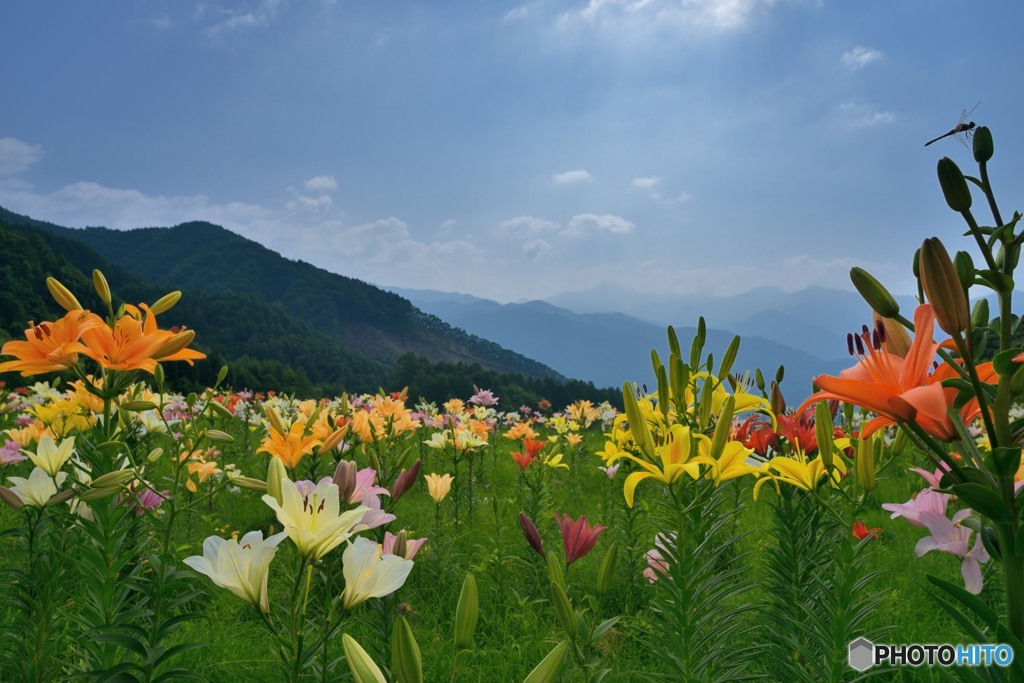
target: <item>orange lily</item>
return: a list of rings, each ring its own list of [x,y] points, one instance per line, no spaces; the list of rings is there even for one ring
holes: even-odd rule
[[[18,359],[0,363],[0,372],[20,371],[23,376],[27,376],[69,369],[77,362],[78,354],[86,351],[79,341],[81,335],[91,329],[104,326],[103,321],[96,315],[84,310],[75,310],[67,313],[63,318],[53,322],[44,322],[37,325],[30,322],[30,327],[25,332],[26,341],[8,341],[0,350],[0,354],[14,356]]]
[[[322,444],[321,440],[312,434],[306,435],[303,422],[296,421],[290,428],[287,434],[283,434],[273,427],[269,428],[268,433],[257,452],[266,452],[280,459],[284,465],[290,469],[294,468],[304,456],[312,452],[314,448]]]
[[[138,307],[126,306],[126,314],[119,319],[113,329],[105,325],[92,327],[82,333],[83,353],[92,358],[105,368],[117,370],[133,370],[140,369],[152,373],[158,361],[172,361],[183,360],[189,363],[207,357],[203,353],[186,348],[194,336],[194,332],[161,330],[157,326],[156,317],[144,303]],[[145,314],[140,313],[140,307]]]
[[[887,351],[882,343],[877,343],[867,334],[851,340],[857,342],[856,354],[859,358],[857,365],[841,372],[839,377],[822,375],[815,378],[815,383],[822,389],[808,398],[797,410],[798,414],[817,401],[835,399],[857,405],[879,415],[865,425],[861,435],[867,436],[888,425],[898,423],[914,423],[936,438],[946,441],[956,438],[957,434],[946,412],[955,395],[955,389],[944,389],[939,382],[955,375],[956,370],[948,365],[942,365],[932,374],[928,374],[939,346],[933,339],[935,316],[931,304],[921,304],[915,311],[915,337],[905,357]],[[977,401],[971,401],[961,413],[967,422],[978,414]],[[977,367],[983,382],[995,375],[989,362]]]

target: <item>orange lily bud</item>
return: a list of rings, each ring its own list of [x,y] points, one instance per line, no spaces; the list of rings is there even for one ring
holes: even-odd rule
[[[282,435],[287,434],[288,430],[284,426],[275,409],[271,406],[267,406],[265,412],[268,420],[272,428]]]
[[[82,307],[74,295],[61,283],[55,278],[49,276],[46,280],[47,287],[56,302],[67,311],[71,311],[82,310]]]
[[[319,452],[327,452],[332,450],[338,446],[338,445],[344,437],[347,431],[346,429],[338,429],[331,434],[323,443]]]
[[[160,347],[153,355],[154,359],[166,358],[175,354],[185,348],[194,340],[195,334],[194,330],[185,330],[173,336]]]
[[[968,328],[970,321],[970,315],[967,298],[954,265],[941,241],[933,237],[925,240],[921,248],[920,265],[921,283],[928,300],[933,306],[938,323],[945,332],[951,335],[957,334]]]

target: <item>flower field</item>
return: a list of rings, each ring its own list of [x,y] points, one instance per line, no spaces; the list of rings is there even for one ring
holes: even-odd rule
[[[0,370],[35,383],[0,389],[1,534],[0,680],[433,681],[769,680],[773,681],[942,680],[943,673],[972,680],[1024,681],[1024,660],[972,667],[851,666],[850,642],[1002,644],[1024,654],[1024,547],[1019,397],[1024,391],[1012,279],[1022,239],[999,215],[985,171],[987,130],[977,130],[974,150],[995,227],[977,225],[966,179],[948,159],[939,163],[939,179],[950,207],[964,217],[983,265],[929,237],[915,261],[922,303],[905,313],[874,277],[855,267],[852,280],[877,315],[848,337],[850,370],[815,380],[819,391],[797,405],[786,403],[781,372],[774,378],[733,366],[740,338],[718,359],[705,350],[703,320],[694,339],[681,341],[670,327],[665,350],[652,354],[654,388],[624,382],[621,409],[605,404],[509,406],[485,387],[438,405],[416,401],[414,387],[318,400],[226,387],[223,379],[202,393],[178,394],[164,380],[166,363],[203,363],[202,330],[162,329],[158,320],[181,296],[175,291],[150,304],[119,302],[100,271],[93,272],[94,292],[71,292],[52,276],[45,284],[66,315],[27,327],[24,339],[5,343]],[[970,296],[973,288],[993,290],[998,314],[990,316],[988,298]]]

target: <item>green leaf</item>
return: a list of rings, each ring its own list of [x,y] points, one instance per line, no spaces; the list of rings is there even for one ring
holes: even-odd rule
[[[976,483],[966,483],[953,486],[951,490],[975,511],[996,522],[1008,523],[1013,521],[1013,514],[1011,510],[995,491],[984,485]]]
[[[1012,359],[1024,352],[1023,348],[1012,348],[997,353],[993,359],[993,368],[999,376],[1004,377],[1012,376],[1021,366]]]
[[[991,629],[995,628],[998,621],[998,615],[982,600],[962,587],[931,575],[926,575],[929,582],[945,591],[974,613],[977,617]]]

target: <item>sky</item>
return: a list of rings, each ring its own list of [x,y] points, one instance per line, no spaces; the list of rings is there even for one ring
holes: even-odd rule
[[[864,266],[897,293],[912,291],[911,258],[925,237],[940,236],[953,248],[969,249],[961,219],[944,205],[934,171],[939,157],[950,156],[969,172],[971,153],[952,136],[926,148],[922,144],[956,125],[964,111],[981,102],[969,118],[992,129],[997,154],[989,166],[1004,216],[1024,207],[1019,191],[1024,186],[1020,30],[1024,25],[1024,3],[995,0],[975,4],[942,0],[404,0],[38,1],[0,3],[0,93],[0,206],[64,226],[127,229],[207,220],[322,268],[384,286],[458,291],[506,302],[603,287],[626,287],[645,293],[731,295],[759,286],[849,288],[850,266]]]

